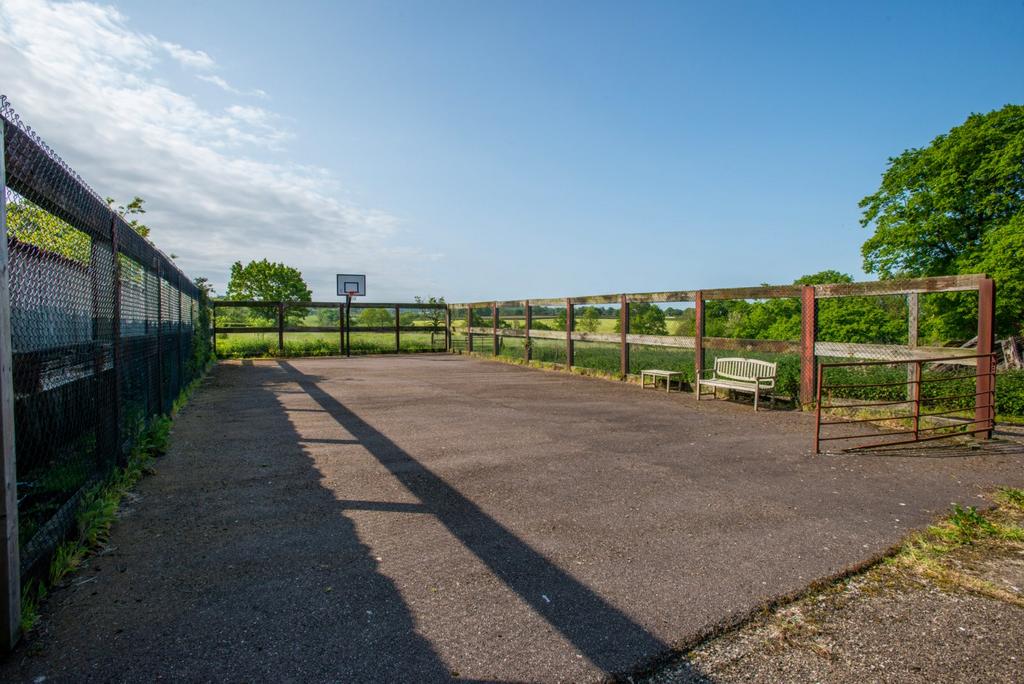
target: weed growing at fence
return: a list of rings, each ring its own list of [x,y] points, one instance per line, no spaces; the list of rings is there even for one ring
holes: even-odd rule
[[[156,456],[166,453],[173,416],[185,405],[202,378],[200,377],[184,388],[174,402],[171,416],[160,416],[154,419],[136,441],[125,466],[114,470],[107,477],[88,488],[83,495],[75,517],[74,537],[59,544],[51,559],[47,577],[30,578],[22,587],[21,608],[21,630],[25,634],[36,625],[40,617],[39,606],[53,587],[57,586],[77,570],[88,556],[108,543],[111,528],[124,495],[135,486],[142,477],[152,472],[151,465]]]
[[[223,359],[328,356],[335,356],[340,353],[338,335],[326,335],[319,333],[286,333],[283,353],[279,348],[276,335],[228,333],[225,337],[217,336],[217,357]],[[351,333],[352,354],[383,354],[396,352],[393,334],[381,333]],[[432,338],[431,333],[405,332],[400,335],[400,351],[404,353],[439,351],[444,349],[443,333],[439,333]]]

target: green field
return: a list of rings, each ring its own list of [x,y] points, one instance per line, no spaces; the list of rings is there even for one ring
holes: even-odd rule
[[[218,358],[243,358],[289,356],[327,356],[339,354],[339,335],[319,332],[288,332],[284,334],[285,349],[280,352],[276,333],[241,333],[233,332],[217,334],[216,347]],[[351,337],[352,354],[392,353],[396,352],[394,333],[370,333],[352,332]],[[431,332],[402,332],[400,338],[402,352],[444,351],[443,333],[438,333],[431,344]]]

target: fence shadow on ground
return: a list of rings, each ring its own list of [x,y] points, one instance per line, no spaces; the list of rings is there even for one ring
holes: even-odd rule
[[[399,482],[420,501],[419,505],[401,505],[401,511],[413,509],[430,513],[500,580],[601,670],[612,676],[625,674],[638,667],[653,665],[671,655],[671,647],[528,545],[469,499],[318,385],[320,378],[303,373],[286,361],[278,360],[280,367],[326,412],[351,435]],[[341,502],[343,508],[360,508],[361,502]],[[694,673],[697,681],[708,681]]]

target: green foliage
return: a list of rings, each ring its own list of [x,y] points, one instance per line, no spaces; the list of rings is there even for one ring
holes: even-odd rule
[[[309,302],[312,294],[300,271],[283,263],[269,262],[266,258],[259,261],[252,261],[243,266],[241,262],[236,262],[231,266],[230,277],[226,295],[227,299],[236,301],[249,300],[264,301]]]
[[[665,310],[651,303],[634,303],[629,305],[629,332],[633,334],[660,335],[668,335]],[[614,328],[615,332],[621,332],[621,320],[617,319]]]
[[[997,335],[1019,332],[1024,312],[1024,241],[1024,172],[1024,106],[1009,105],[987,114],[972,114],[964,123],[935,138],[928,147],[911,149],[890,160],[879,190],[861,200],[863,227],[874,227],[874,233],[862,246],[865,270],[887,278],[899,276],[929,276],[986,271],[1008,286],[997,298]],[[943,307],[939,298],[936,313],[946,319],[945,327],[957,337],[970,337],[972,316],[962,316],[958,306]]]
[[[212,326],[212,309],[210,301],[211,287],[207,279],[199,276],[194,282],[199,291],[197,320],[193,330],[192,339],[192,354],[188,362],[188,371],[189,377],[196,377],[203,373],[214,358],[211,340]]]
[[[998,534],[998,528],[981,514],[974,506],[964,508],[959,504],[953,504],[953,511],[945,523],[934,527],[930,530],[933,534],[948,543],[961,545],[971,543],[981,538]]]
[[[585,332],[596,332],[600,324],[600,313],[595,307],[585,307],[581,315],[576,318],[576,328]]]
[[[6,204],[6,215],[8,236],[85,265],[90,263],[91,240],[88,235],[25,199],[19,199]]]
[[[133,218],[129,219],[130,216],[146,214],[146,212],[143,206],[145,202],[141,197],[135,196],[131,201],[124,205],[114,206],[116,201],[114,198],[106,197],[107,204],[123,218],[125,218],[129,226],[144,238],[148,238],[150,234],[150,228],[144,224]]]
[[[1000,503],[1020,510],[1024,510],[1024,489],[1014,488],[1001,488],[997,491],[996,498]]]
[[[394,325],[394,319],[392,314],[388,309],[380,308],[369,308],[361,310],[359,315],[354,324],[361,327],[390,327]]]
[[[445,309],[425,309],[422,315],[426,320],[430,321],[432,329],[436,330],[442,327],[445,320]],[[430,296],[426,298],[415,296],[414,301],[418,304],[445,304],[445,297],[438,297]]]

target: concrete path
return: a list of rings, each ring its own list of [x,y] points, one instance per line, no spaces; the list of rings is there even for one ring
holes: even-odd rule
[[[0,666],[0,680],[151,681],[157,678],[210,681],[586,681],[635,670],[662,657],[673,647],[766,601],[869,558],[946,510],[951,502],[979,503],[978,494],[996,485],[1024,485],[1020,445],[932,457],[809,455],[811,416],[790,412],[752,412],[749,406],[642,390],[633,386],[446,355],[221,363],[176,422],[169,454],[157,463],[157,475],[144,480],[114,531],[112,544],[46,605],[43,631]]]

